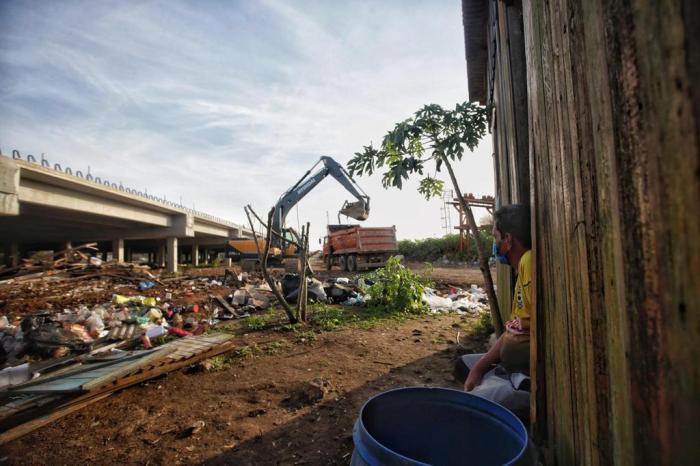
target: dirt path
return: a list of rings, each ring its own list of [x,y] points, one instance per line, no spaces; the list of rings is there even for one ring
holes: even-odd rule
[[[239,336],[242,350],[227,359],[224,368],[202,372],[182,371],[123,391],[49,425],[5,446],[1,454],[8,464],[214,464],[298,464],[315,465],[348,464],[353,447],[351,433],[353,423],[363,402],[371,396],[388,389],[406,386],[438,386],[458,388],[451,374],[458,347],[454,343],[457,331],[468,332],[475,318],[451,314],[431,316],[402,322],[390,321],[371,329],[349,328],[319,334],[284,332],[273,329]],[[315,379],[327,392],[320,401],[309,400],[308,383]],[[474,351],[483,349],[485,338],[480,337],[461,342]]]

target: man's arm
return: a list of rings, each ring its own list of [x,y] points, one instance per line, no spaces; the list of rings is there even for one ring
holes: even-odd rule
[[[491,349],[483,356],[479,360],[472,369],[470,369],[469,373],[464,385],[464,391],[468,392],[474,389],[478,385],[479,385],[484,374],[490,370],[491,366],[500,362],[500,355],[503,337],[502,334]]]

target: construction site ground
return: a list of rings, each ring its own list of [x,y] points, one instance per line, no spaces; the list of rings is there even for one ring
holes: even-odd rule
[[[186,369],[128,388],[2,446],[0,456],[3,464],[238,464],[296,464],[315,465],[348,464],[353,449],[352,428],[361,407],[369,397],[389,389],[408,386],[437,386],[461,389],[451,374],[458,354],[483,351],[489,335],[476,332],[477,317],[448,313],[425,315],[410,319],[374,319],[359,307],[343,309],[351,317],[329,325],[287,326],[282,311],[268,311],[262,316],[228,322],[222,326],[236,335],[237,350]],[[54,291],[0,297],[16,311],[38,309],[59,299],[60,305],[95,304],[109,298],[114,290],[87,290],[57,299]],[[408,264],[412,268],[429,274],[438,287],[479,285],[483,282],[478,268],[434,267],[426,269],[423,264]],[[198,269],[187,273],[208,276],[224,273],[222,269]],[[319,278],[349,275],[340,271],[324,272],[317,267]],[[128,294],[128,286],[118,292]]]

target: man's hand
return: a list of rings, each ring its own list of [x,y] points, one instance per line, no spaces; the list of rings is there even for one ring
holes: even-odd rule
[[[482,380],[483,375],[479,369],[475,366],[474,368],[470,370],[467,378],[464,384],[464,391],[469,392],[473,390],[477,386],[481,383],[481,378]]]

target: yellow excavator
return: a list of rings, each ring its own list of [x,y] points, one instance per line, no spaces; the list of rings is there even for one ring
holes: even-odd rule
[[[283,259],[297,257],[296,247],[290,241],[292,237],[291,231],[285,227],[285,221],[288,214],[299,201],[329,175],[334,178],[358,200],[354,202],[345,201],[338,214],[362,221],[366,220],[369,215],[369,197],[352,179],[343,166],[330,157],[322,156],[292,187],[283,193],[276,204],[275,214],[272,221],[272,228],[274,232],[281,232],[283,238],[273,235],[271,242],[268,263],[280,265]],[[246,238],[238,238],[229,240],[228,256],[232,258],[234,262],[240,262],[244,270],[251,270],[259,266],[258,250],[263,251],[267,243],[264,238],[258,238],[258,244],[254,239]],[[311,174],[319,165],[323,165],[316,172]]]

